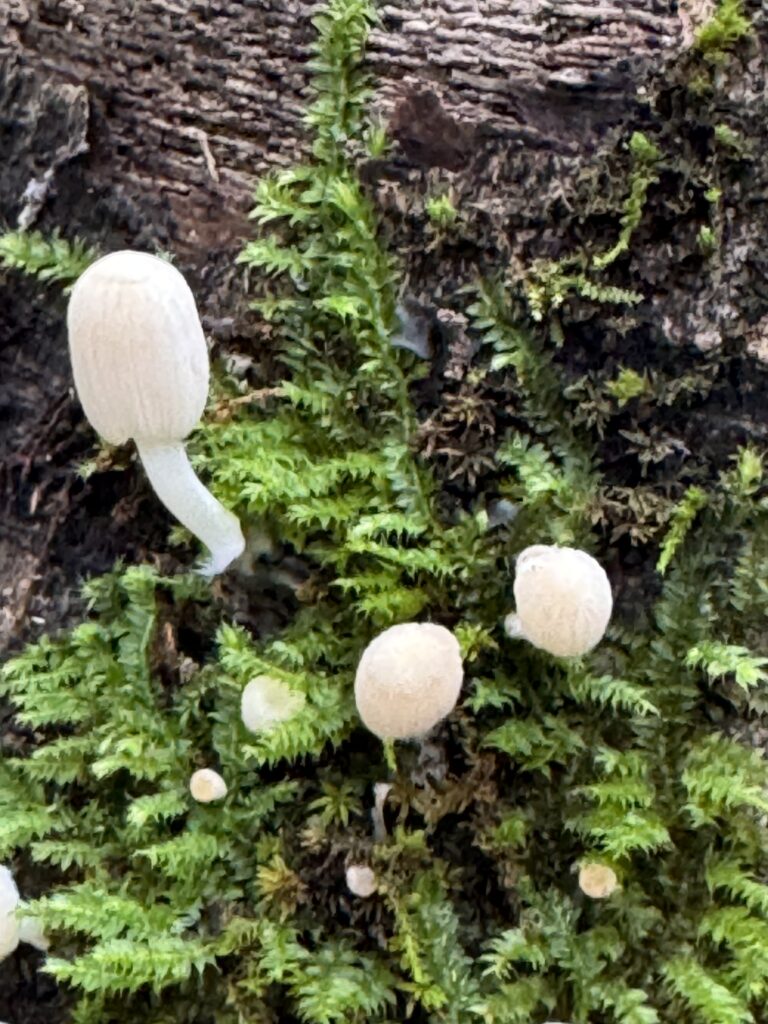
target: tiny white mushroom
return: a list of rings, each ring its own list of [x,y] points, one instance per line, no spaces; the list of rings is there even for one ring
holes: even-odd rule
[[[459,643],[447,628],[433,623],[404,623],[389,628],[374,638],[364,651],[358,666],[355,679],[355,701],[364,725],[382,740],[417,738],[424,735],[453,710],[459,697],[463,678],[463,668]]]
[[[510,637],[523,637],[535,646],[556,656],[565,657],[581,656],[593,648],[603,637],[612,612],[612,595],[609,580],[602,566],[587,552],[569,547],[534,545],[523,550],[517,557],[514,590],[516,610],[505,619],[505,630]]]
[[[49,949],[49,942],[43,931],[40,921],[36,918],[23,916],[23,906],[18,889],[10,871],[6,866],[0,866],[0,961],[14,952],[20,942],[29,943],[44,953]]]
[[[15,951],[20,941],[20,924],[15,913],[20,901],[19,892],[9,869],[4,866],[0,866],[0,961]]]
[[[190,793],[195,800],[201,803],[208,803],[222,799],[226,796],[228,791],[226,783],[222,776],[212,769],[204,768],[195,771],[192,775],[189,782]]]
[[[291,718],[302,709],[305,703],[305,697],[303,693],[292,690],[287,684],[280,680],[266,675],[261,675],[249,681],[243,691],[241,698],[241,716],[246,729],[255,733],[266,731],[278,724]]]
[[[374,872],[369,866],[360,864],[354,864],[347,867],[346,872],[346,883],[349,890],[353,895],[363,898],[369,897],[375,893],[377,889],[377,880]]]
[[[244,551],[245,543],[238,519],[221,505],[197,478],[187,458],[183,441],[200,419],[207,399],[209,372],[208,352],[194,298],[182,274],[166,261],[143,252],[121,251],[107,255],[90,266],[76,282],[70,298],[67,316],[70,352],[76,389],[85,414],[96,431],[111,444],[121,444],[132,438],[154,490],[173,515],[209,548],[210,558],[203,570],[208,576],[222,571]]]
[[[604,899],[610,896],[619,886],[617,875],[610,866],[598,863],[587,863],[582,865],[579,871],[578,882],[580,888],[584,894],[593,899]]]

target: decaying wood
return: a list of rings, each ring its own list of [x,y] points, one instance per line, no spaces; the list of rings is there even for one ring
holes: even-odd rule
[[[0,103],[7,170],[0,188],[0,214],[8,222],[30,219],[30,189],[42,209],[65,163],[90,148],[81,163],[90,188],[118,190],[128,201],[159,210],[177,247],[219,247],[241,231],[255,179],[269,167],[291,163],[304,145],[301,116],[307,99],[306,63],[315,4],[299,0],[7,0],[0,0]],[[648,73],[681,45],[684,24],[673,0],[423,0],[395,0],[380,7],[381,24],[371,36],[370,57],[379,88],[375,102],[386,118],[414,96],[431,94],[468,139],[489,134],[531,145],[573,150],[594,148],[594,138],[632,103]],[[402,140],[405,150],[428,162],[435,158],[434,145],[418,151],[413,122]]]
[[[483,125],[487,132],[545,145],[586,144],[585,123],[611,120],[612,108],[624,109],[648,72],[680,45],[682,24],[672,5],[664,0],[592,0],[572,3],[564,0],[448,0],[415,5],[403,0],[382,6],[383,24],[371,37],[384,106],[394,106],[402,96],[432,84],[441,94],[445,107],[465,123]],[[551,116],[536,117],[549,107]]]

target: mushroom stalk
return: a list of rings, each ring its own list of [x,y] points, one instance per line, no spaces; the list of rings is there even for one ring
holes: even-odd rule
[[[209,492],[197,477],[190,463],[182,442],[149,442],[136,439],[137,448],[143,465],[156,494],[172,514],[210,550],[210,558],[201,565],[201,575],[212,576],[221,572],[244,551],[245,543],[238,519]]]

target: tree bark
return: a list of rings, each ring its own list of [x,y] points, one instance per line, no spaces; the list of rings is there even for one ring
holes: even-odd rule
[[[306,144],[301,119],[308,95],[306,64],[316,4],[301,0],[7,0],[0,2],[0,108],[4,113],[4,152],[11,155],[0,194],[1,213],[13,223],[29,206],[29,185],[37,181],[46,193],[57,184],[68,162],[77,158],[87,187],[100,197],[108,189],[126,196],[128,204],[162,211],[164,232],[186,251],[220,247],[242,232],[253,182],[270,167],[291,164]],[[387,120],[399,106],[427,90],[435,95],[445,116],[458,123],[465,147],[474,145],[477,135],[573,153],[591,151],[605,128],[627,114],[648,75],[683,44],[685,23],[672,0],[582,0],[426,0],[421,4],[398,0],[381,5],[381,24],[371,35],[369,55],[377,86],[375,105]],[[400,130],[407,155],[427,163],[441,160],[429,138],[421,153],[413,131],[430,127],[412,123]]]

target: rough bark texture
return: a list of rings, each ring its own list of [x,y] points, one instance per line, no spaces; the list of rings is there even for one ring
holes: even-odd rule
[[[667,0],[621,0],[573,3],[551,0],[443,0],[415,5],[402,0],[382,6],[383,24],[372,36],[381,100],[385,109],[393,107],[404,95],[431,85],[442,94],[445,107],[468,124],[481,126],[490,134],[558,148],[586,147],[594,127],[608,123],[628,107],[650,70],[681,45],[683,22]],[[550,109],[550,117],[542,116],[545,107]]]
[[[164,209],[163,222],[176,243],[189,250],[220,245],[241,231],[253,182],[268,167],[292,162],[303,143],[301,117],[307,93],[306,59],[314,4],[295,0],[0,0],[0,110],[12,110],[15,124],[1,199],[4,218],[14,221],[25,207],[24,189],[47,174],[54,187],[67,162],[87,149],[87,180],[97,197],[105,187],[124,195],[128,203]],[[685,24],[672,0],[601,0],[600,4],[544,0],[428,0],[420,4],[399,0],[381,7],[382,22],[371,38],[370,56],[379,86],[377,102],[386,116],[407,97],[430,87],[439,97],[445,110],[471,130],[524,143],[572,150],[594,146],[594,138],[632,105],[649,72],[682,44]],[[16,122],[24,110],[21,132]]]

